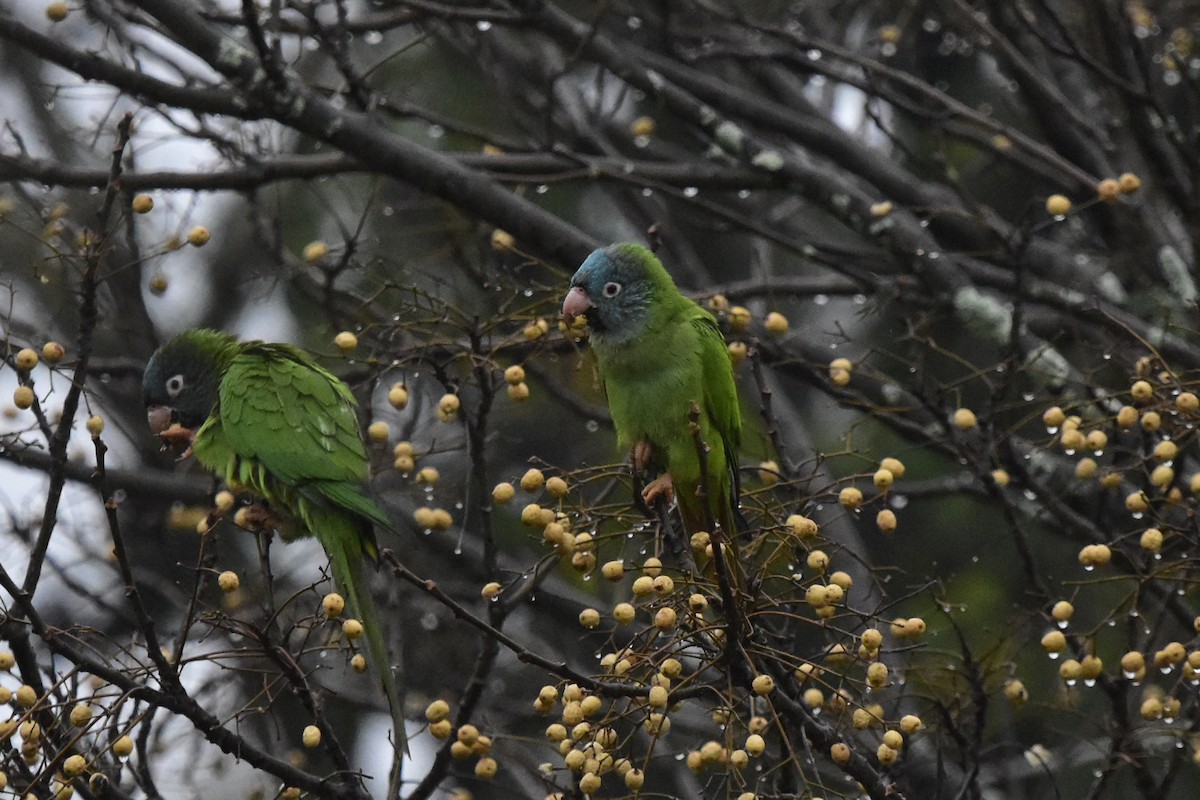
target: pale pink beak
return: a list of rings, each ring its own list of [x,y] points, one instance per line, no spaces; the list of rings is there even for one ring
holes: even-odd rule
[[[147,422],[153,434],[157,435],[161,434],[169,428],[172,423],[172,419],[173,409],[167,406],[154,405],[147,408]]]
[[[572,325],[576,317],[583,315],[594,306],[583,287],[575,286],[570,289],[564,301],[562,312],[565,321],[568,326]]]

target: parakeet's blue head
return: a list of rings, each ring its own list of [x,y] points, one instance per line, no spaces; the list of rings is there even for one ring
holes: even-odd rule
[[[161,433],[176,422],[188,429],[198,428],[211,414],[217,403],[221,373],[231,348],[236,346],[236,340],[224,334],[206,330],[192,330],[179,335],[161,347],[148,362],[143,380],[143,397],[149,424],[155,434]]]
[[[642,334],[649,319],[653,300],[666,288],[673,288],[673,283],[661,264],[651,251],[639,244],[623,243],[596,250],[588,256],[571,279],[569,291],[563,305],[563,316],[569,326],[579,316],[586,316],[595,343],[616,344]]]

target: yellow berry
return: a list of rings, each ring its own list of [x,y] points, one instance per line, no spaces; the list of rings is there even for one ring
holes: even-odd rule
[[[406,386],[403,382],[395,382],[389,390],[387,399],[390,405],[399,410],[405,408],[409,401],[409,393]]]
[[[68,4],[65,2],[59,2],[55,1],[48,4],[45,8],[45,13],[48,19],[54,22],[60,22],[66,19],[70,11]]]
[[[105,424],[104,419],[97,415],[93,415],[88,418],[85,424],[86,429],[93,437],[97,437],[103,432]]]
[[[1190,414],[1196,412],[1200,407],[1200,399],[1192,392],[1181,392],[1176,398],[1175,403],[1177,410],[1185,414]]]
[[[1066,418],[1065,413],[1061,407],[1057,406],[1053,406],[1043,412],[1042,416],[1043,422],[1047,428],[1057,428],[1061,426]]]
[[[886,767],[894,763],[898,757],[898,751],[885,743],[881,743],[878,747],[876,753],[880,765]]]
[[[579,613],[579,621],[582,626],[589,629],[597,627],[600,623],[600,615],[599,611],[593,608],[587,608]]]
[[[360,620],[353,618],[348,618],[342,622],[342,630],[347,639],[351,640],[355,640],[361,637],[365,631],[363,625]]]
[[[494,777],[498,769],[498,764],[495,758],[489,757],[484,757],[477,762],[474,769],[476,776],[482,779],[490,779]]]
[[[910,714],[902,717],[899,724],[901,731],[906,735],[910,736],[922,729],[923,724],[920,718],[915,715]]]
[[[516,402],[522,402],[526,400],[530,397],[530,390],[528,384],[523,382],[506,386],[506,391],[510,399]]]
[[[481,589],[481,597],[486,600],[493,600],[499,596],[503,590],[502,584],[493,581],[485,584]]]
[[[622,625],[629,624],[633,620],[636,615],[636,609],[631,603],[623,602],[616,605],[613,610],[613,616],[615,621]]]
[[[33,389],[28,386],[19,386],[14,390],[13,397],[13,403],[18,409],[23,410],[30,408],[33,404],[35,397]]]
[[[732,363],[735,367],[745,359],[748,353],[747,345],[743,342],[738,341],[728,342],[727,348]]]
[[[1011,479],[1009,473],[1003,469],[999,468],[992,471],[991,476],[996,485],[1003,487],[1008,485]]]
[[[128,756],[133,752],[134,744],[132,737],[127,734],[118,738],[112,745],[112,752],[119,757],[123,758]]]
[[[829,557],[823,550],[814,550],[809,552],[806,558],[806,562],[809,568],[820,571],[824,571],[828,567],[829,561]]]
[[[235,591],[240,587],[240,580],[237,574],[232,571],[223,571],[218,577],[218,585],[221,590],[228,593]]]
[[[62,768],[63,773],[66,778],[75,778],[83,774],[87,767],[86,759],[82,755],[76,754],[68,757],[63,763]]]
[[[751,312],[746,308],[742,306],[734,306],[728,311],[729,328],[736,332],[741,332],[748,329],[752,320]]]
[[[545,486],[547,493],[556,498],[561,498],[567,495],[569,491],[569,487],[565,479],[558,476],[554,476],[547,479]]]
[[[1029,698],[1028,692],[1022,681],[1014,678],[1006,681],[1003,688],[1004,693],[1009,702],[1018,707],[1024,704]]]
[[[443,699],[438,699],[430,702],[425,711],[425,716],[428,721],[432,723],[438,722],[447,718],[449,714],[450,710],[449,704]]]
[[[492,491],[493,500],[497,503],[502,504],[506,504],[514,498],[515,494],[515,488],[511,483],[505,482],[501,482],[494,487]]]
[[[798,514],[793,514],[786,519],[785,524],[790,528],[793,535],[803,540],[811,539],[816,536],[819,530],[818,524],[809,518]]]
[[[88,703],[80,702],[73,706],[70,713],[69,718],[71,724],[76,727],[82,727],[88,723],[92,718],[93,714],[91,707]]]
[[[774,679],[769,675],[765,674],[761,674],[753,678],[752,689],[756,695],[766,695],[773,691],[775,687]]]
[[[654,626],[660,630],[664,631],[668,631],[674,628],[677,622],[677,613],[674,608],[668,606],[659,609],[655,614],[653,622]]]
[[[880,468],[891,472],[895,479],[899,479],[903,477],[906,471],[906,467],[903,462],[896,458],[892,457],[886,457],[880,461]]]
[[[15,698],[18,705],[24,708],[31,708],[37,703],[38,697],[36,690],[31,686],[24,684],[19,686],[15,693]]]
[[[891,471],[885,468],[880,468],[873,474],[873,482],[878,490],[885,491],[891,487],[894,483],[895,477]]]
[[[441,476],[439,472],[435,467],[427,466],[420,469],[415,478],[417,483],[431,486],[436,484]]]
[[[187,236],[187,240],[189,244],[195,247],[203,247],[210,239],[211,235],[209,230],[203,226],[195,226],[189,232]]]
[[[56,364],[60,362],[65,355],[65,349],[59,342],[51,341],[44,344],[42,348],[41,356],[43,360],[50,364]]]
[[[1041,647],[1048,653],[1061,653],[1066,647],[1066,638],[1062,631],[1057,630],[1053,630],[1046,633],[1041,640]]]
[[[491,233],[490,242],[492,249],[498,252],[504,252],[512,249],[515,243],[515,237],[511,234],[501,229],[496,229]]]
[[[1070,212],[1071,208],[1071,201],[1065,196],[1061,194],[1052,194],[1047,198],[1045,206],[1047,213],[1053,216],[1063,216]]]
[[[838,497],[840,504],[848,510],[854,510],[858,508],[862,505],[864,497],[862,491],[855,487],[849,486],[840,490]]]
[[[302,732],[302,741],[305,747],[312,748],[317,747],[321,741],[321,731],[319,727],[315,725],[307,725]]]
[[[358,345],[358,338],[352,331],[341,331],[334,337],[334,344],[341,352],[345,353],[354,350]]]
[[[310,263],[320,261],[328,255],[330,248],[325,242],[319,240],[308,243],[302,250],[302,259]]]
[[[505,369],[504,373],[504,377],[507,383],[511,385],[515,385],[521,383],[525,380],[525,371],[523,367],[519,365],[512,365]]]
[[[648,137],[654,135],[656,128],[656,124],[653,118],[646,116],[640,116],[631,123],[630,130],[632,135],[636,137]]]
[[[1141,425],[1144,430],[1151,432],[1159,430],[1161,426],[1161,415],[1155,411],[1146,411],[1141,418]]]
[[[1144,531],[1140,538],[1140,545],[1142,549],[1152,553],[1157,553],[1161,549],[1164,539],[1163,533],[1158,528],[1151,528]]]
[[[849,747],[845,743],[839,742],[832,745],[830,749],[830,756],[835,763],[843,765],[849,762],[851,757],[851,752]]]
[[[977,418],[975,414],[971,409],[965,408],[960,408],[955,411],[953,418],[954,425],[961,430],[968,430],[977,426]]]
[[[345,608],[346,604],[344,598],[339,594],[335,592],[331,592],[322,597],[322,610],[326,617],[330,619],[335,619],[341,616]]]
[[[1076,465],[1075,470],[1075,474],[1078,478],[1086,480],[1094,477],[1098,469],[1098,465],[1096,461],[1088,456],[1080,460]]]
[[[1074,608],[1073,604],[1068,601],[1062,600],[1055,603],[1051,610],[1051,618],[1058,622],[1066,622],[1073,616]]]
[[[451,721],[447,719],[442,719],[430,724],[429,729],[430,734],[439,740],[445,740],[449,738],[452,732],[453,728]]]
[[[384,421],[375,421],[368,426],[367,433],[369,440],[376,442],[386,442],[390,434],[390,429],[388,423]]]
[[[1117,179],[1108,178],[1101,181],[1097,186],[1097,194],[1100,199],[1105,202],[1114,202],[1121,192],[1120,185]]]
[[[1126,405],[1120,408],[1116,417],[1117,425],[1123,429],[1130,429],[1136,424],[1139,418],[1138,412],[1134,407]]]
[[[889,671],[887,667],[883,662],[875,661],[868,666],[866,673],[866,679],[869,686],[876,689],[883,687],[887,683]]]
[[[781,336],[787,332],[789,325],[788,319],[781,313],[772,310],[766,317],[764,321],[764,327],[767,333],[774,336]]]
[[[643,787],[645,779],[644,773],[641,769],[632,768],[624,774],[624,781],[627,788],[632,791],[637,792]]]
[[[542,471],[535,468],[530,468],[522,477],[520,481],[521,488],[527,492],[535,492],[541,489],[545,482],[545,478]]]
[[[1125,497],[1125,506],[1130,512],[1137,513],[1141,513],[1146,511],[1148,507],[1148,499],[1144,491],[1139,490],[1131,493]]]
[[[30,348],[23,348],[17,352],[14,359],[16,368],[21,371],[27,372],[33,369],[37,364],[39,360],[37,352]]]
[[[873,218],[878,219],[888,216],[894,209],[894,204],[888,200],[874,203],[870,206],[869,213]]]
[[[1147,380],[1138,380],[1131,385],[1130,392],[1131,396],[1136,400],[1140,402],[1144,402],[1150,399],[1153,395],[1153,387]]]
[[[154,206],[153,198],[147,194],[139,194],[134,196],[131,202],[131,207],[134,212],[140,214],[145,214],[152,210]]]
[[[442,396],[438,403],[438,416],[440,421],[447,423],[454,421],[461,406],[461,402],[458,396],[452,393],[447,393]]]
[[[1162,440],[1157,443],[1153,450],[1153,454],[1156,459],[1162,461],[1173,461],[1178,455],[1178,446],[1172,440]]]
[[[760,463],[758,470],[758,477],[764,486],[769,487],[777,484],[780,478],[779,471],[779,465],[774,460],[767,460]]]
[[[1127,172],[1120,175],[1117,180],[1121,192],[1127,194],[1136,192],[1141,187],[1141,180],[1135,173]]]

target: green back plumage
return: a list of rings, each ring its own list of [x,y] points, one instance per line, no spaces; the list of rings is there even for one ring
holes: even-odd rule
[[[363,492],[370,470],[358,423],[354,398],[347,385],[292,345],[240,341],[208,329],[182,333],[155,354],[147,368],[144,388],[147,406],[177,404],[188,409],[188,424],[197,425],[191,448],[197,460],[232,487],[243,487],[266,500],[288,525],[291,536],[315,536],[329,556],[335,583],[363,624],[371,666],[378,673],[391,708],[397,744],[405,745],[403,714],[387,648],[362,567],[364,557],[376,560],[379,556],[372,525],[388,525],[384,511]],[[175,378],[184,388],[172,395],[161,388]],[[195,408],[206,407],[207,418],[200,422]]]

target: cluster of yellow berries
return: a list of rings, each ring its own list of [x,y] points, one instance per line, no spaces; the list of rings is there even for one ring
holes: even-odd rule
[[[456,759],[478,757],[474,770],[477,777],[484,779],[489,779],[495,776],[498,770],[498,762],[491,755],[493,741],[491,737],[480,732],[477,726],[466,723],[455,728],[449,717],[451,706],[444,700],[438,699],[430,703],[425,710],[425,716],[429,726],[429,732],[434,738],[445,741],[454,736],[450,749],[451,756]]]
[[[1100,181],[1096,186],[1096,199],[1108,203],[1114,203],[1123,194],[1131,194],[1139,190],[1141,186],[1141,179],[1134,173],[1127,172],[1122,174],[1117,178],[1107,178]],[[1052,194],[1046,200],[1045,207],[1048,214],[1057,217],[1062,217],[1069,213],[1072,207],[1071,200],[1062,194]]]

